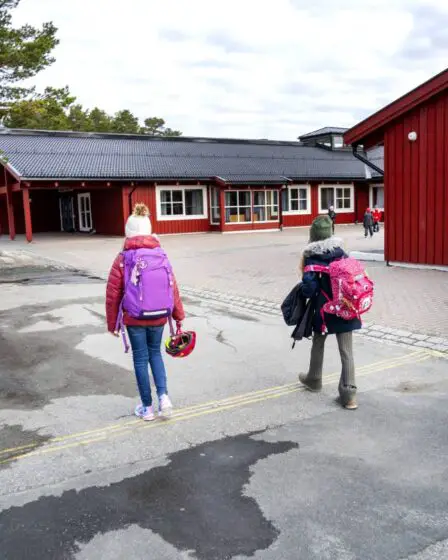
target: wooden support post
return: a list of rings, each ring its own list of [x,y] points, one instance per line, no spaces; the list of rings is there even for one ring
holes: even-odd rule
[[[220,228],[221,232],[224,232],[225,228],[225,192],[223,188],[221,188],[220,191],[219,195],[220,207]]]
[[[279,230],[283,232],[283,202],[282,198],[283,188],[281,188],[277,191],[278,193],[278,204],[279,224]]]
[[[13,203],[13,196],[12,185],[6,185],[6,199],[7,209],[8,223],[10,239],[14,240],[16,235],[15,224],[14,212]]]
[[[25,223],[25,228],[26,238],[29,243],[33,242],[32,241],[32,223],[30,203],[29,192],[29,188],[23,188],[22,192]]]

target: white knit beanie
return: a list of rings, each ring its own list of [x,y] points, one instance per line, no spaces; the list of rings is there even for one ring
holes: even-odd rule
[[[125,232],[126,238],[130,238],[140,236],[147,236],[152,234],[152,227],[151,222],[149,216],[149,212],[148,208],[145,204],[139,203],[134,206],[133,214],[128,218],[126,223]]]

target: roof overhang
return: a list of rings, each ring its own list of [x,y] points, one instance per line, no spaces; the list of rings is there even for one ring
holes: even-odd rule
[[[284,176],[273,176],[258,177],[256,178],[252,176],[234,178],[230,177],[223,177],[217,176],[213,178],[215,182],[219,185],[224,186],[240,185],[255,186],[259,185],[262,186],[268,185],[273,186],[280,186],[292,182],[292,179]]]
[[[344,136],[344,143],[355,145],[362,144],[369,147],[380,144],[383,140],[384,135],[384,131],[388,124],[433,97],[447,90],[448,90],[448,68],[428,81],[393,102],[347,131]]]

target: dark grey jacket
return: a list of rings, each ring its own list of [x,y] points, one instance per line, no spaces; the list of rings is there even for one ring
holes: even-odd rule
[[[374,222],[372,213],[365,212],[367,213],[364,214],[363,223],[364,227],[366,228],[370,227],[374,225]]]

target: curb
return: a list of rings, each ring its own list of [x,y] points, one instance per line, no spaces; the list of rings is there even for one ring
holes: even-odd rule
[[[374,253],[355,251],[350,251],[350,256],[360,261],[369,262],[385,262],[384,255],[383,253]]]

